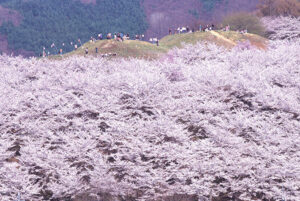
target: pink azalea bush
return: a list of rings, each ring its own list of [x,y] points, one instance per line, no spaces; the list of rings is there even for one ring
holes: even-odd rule
[[[28,59],[0,56],[0,201],[13,200],[19,191],[23,199],[34,200],[66,200],[81,192],[96,192],[103,191],[119,195],[135,195],[141,200],[156,200],[161,196],[177,193],[203,196],[207,198],[251,200],[277,200],[283,198],[292,201],[300,200],[300,65],[299,38],[291,41],[271,41],[269,50],[245,49],[226,50],[213,44],[186,45],[182,50],[174,49],[169,54],[172,60],[150,61],[133,59],[112,61],[98,58],[76,57],[55,61],[44,59]]]

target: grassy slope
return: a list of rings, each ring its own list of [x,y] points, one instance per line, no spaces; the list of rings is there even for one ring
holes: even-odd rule
[[[91,42],[86,43],[75,51],[66,54],[66,56],[81,55],[85,55],[85,49],[88,48],[89,50],[89,55],[97,56],[95,55],[97,55],[95,51],[96,47],[98,48],[98,55],[101,54],[115,53],[118,57],[122,57],[129,58],[127,57],[144,58],[155,58],[159,56],[160,54],[168,52],[167,51],[167,49],[163,47],[158,47],[155,45],[147,42],[134,40],[127,40],[123,42],[121,42],[113,40],[103,40],[101,41],[96,41],[95,43]]]
[[[248,40],[252,43],[251,44],[259,48],[264,48],[266,47],[267,39],[264,38],[260,36],[253,34],[242,34],[232,31],[228,32],[218,31],[214,31],[215,35],[211,33],[212,32],[198,32],[185,34],[175,35],[171,35],[167,36],[160,40],[160,44],[165,47],[170,48],[170,49],[176,47],[181,48],[184,42],[185,43],[190,43],[194,44],[200,41],[211,42],[215,43],[218,45],[230,48],[234,47],[234,43],[235,44],[240,41],[244,41]],[[216,35],[219,35],[219,37],[217,36]]]
[[[88,48],[89,50],[89,55],[96,56],[95,48],[98,47],[98,55],[102,54],[113,53],[117,54],[118,57],[123,57],[127,58],[131,57],[140,58],[147,58],[151,59],[156,58],[165,53],[169,50],[176,47],[181,48],[185,44],[195,44],[200,41],[210,42],[217,43],[215,44],[228,48],[232,48],[240,41],[250,40],[251,44],[259,48],[265,49],[267,44],[267,39],[254,34],[241,34],[232,31],[228,32],[216,31],[214,32],[199,32],[184,34],[169,35],[165,37],[160,40],[160,47],[147,42],[134,40],[130,40],[122,42],[120,42],[113,40],[108,40],[96,41],[95,43],[89,42],[85,43],[83,46],[72,52],[65,54],[65,56],[85,55],[85,49]]]

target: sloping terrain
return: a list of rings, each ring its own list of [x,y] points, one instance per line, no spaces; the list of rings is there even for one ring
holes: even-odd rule
[[[242,34],[232,31],[227,32],[221,31],[210,31],[208,32],[197,32],[185,34],[168,35],[160,40],[160,44],[165,47],[169,48],[180,47],[178,48],[183,47],[184,44],[195,44],[201,41],[202,42],[208,42],[217,44],[217,45],[229,48],[233,48],[234,47],[238,44],[243,42],[248,41],[255,47],[265,49],[267,46],[267,40],[264,38],[260,36],[253,34]]]
[[[6,20],[0,27],[0,31],[1,35],[6,36],[9,45],[9,49],[15,51],[21,49],[34,52],[37,57],[45,47],[51,54],[59,52],[55,48],[51,48],[53,43],[59,49],[64,49],[64,51],[71,51],[73,47],[71,43],[75,44],[79,39],[83,42],[89,41],[90,37],[95,37],[100,33],[105,34],[109,32],[113,33],[118,32],[129,33],[130,35],[141,34],[147,29],[146,17],[139,0],[100,0],[96,5],[94,1],[85,1],[83,5],[81,1],[67,0],[54,0],[50,1],[38,0],[25,1],[15,0],[1,0],[0,5],[10,10],[12,14],[17,13],[22,16],[22,20],[18,26],[15,26]],[[0,21],[1,23],[1,14]]]
[[[275,201],[281,199],[296,201],[300,199],[300,99],[299,39],[292,41],[272,41],[268,50],[249,49],[244,50],[237,48],[227,49],[211,44],[203,44],[189,45],[182,49],[175,49],[168,53],[164,60],[154,61],[120,59],[111,61],[101,58],[71,57],[60,61],[43,59],[25,59],[0,56],[0,201],[15,200],[19,191],[23,199],[35,201],[46,200],[103,200],[107,201],[136,200],[172,200],[169,196],[175,194],[187,194],[185,201],[206,200],[210,198],[215,201],[234,200],[244,201],[263,200]],[[183,200],[177,196],[176,201]]]
[[[120,42],[115,40],[103,40],[94,42],[90,42],[83,44],[83,46],[74,51],[71,52],[64,55],[63,58],[71,56],[77,55],[83,56],[87,47],[89,51],[89,55],[95,56],[116,55],[111,57],[135,58],[154,59],[159,58],[163,56],[170,50],[174,48],[182,48],[186,44],[197,44],[198,42],[213,43],[219,46],[228,48],[232,48],[248,42],[251,47],[262,49],[266,49],[268,44],[267,43],[267,39],[254,34],[242,34],[232,31],[228,32],[218,31],[211,31],[207,32],[197,32],[185,34],[181,34],[169,35],[163,38],[159,42],[159,46],[152,44],[148,42],[136,40],[125,40],[124,42]],[[60,56],[53,56],[49,58],[55,58],[60,59]],[[98,53],[96,53],[96,48],[98,48]]]
[[[143,4],[149,25],[149,27],[146,33],[146,38],[153,37],[158,37],[160,38],[168,34],[169,27],[173,29],[183,26],[190,26],[200,20],[202,22],[216,22],[220,20],[224,16],[233,12],[250,11],[255,10],[259,2],[258,0],[193,0],[177,1],[179,0],[144,0]]]
[[[26,56],[39,55],[43,46],[52,53],[56,53],[54,49],[49,47],[54,42],[58,49],[62,48],[66,51],[71,51],[72,46],[67,44],[74,43],[79,38],[84,42],[89,40],[91,36],[95,36],[99,33],[119,32],[128,33],[132,35],[145,33],[146,39],[153,37],[161,38],[168,34],[169,27],[174,29],[180,26],[190,26],[200,20],[203,22],[217,22],[225,15],[232,12],[241,11],[250,11],[255,10],[258,0],[188,0],[183,1],[173,0],[67,0],[54,0],[50,1],[38,0],[25,1],[15,0],[0,0],[0,30],[1,36],[0,51],[9,54],[13,53],[16,55],[20,54]],[[67,45],[62,46],[63,43]]]
[[[103,56],[113,54],[117,56],[115,57],[123,57],[127,58],[129,57],[149,59],[157,58],[162,54],[167,52],[167,49],[163,47],[152,44],[147,42],[136,40],[126,40],[123,42],[118,41],[114,40],[103,40],[99,41],[93,42],[88,42],[83,45],[83,46],[72,52],[65,54],[64,57],[67,56],[67,57],[77,55],[81,55],[81,56],[85,55],[85,51],[87,47],[89,51],[89,55],[96,56]],[[96,53],[96,48],[98,48],[98,53]]]

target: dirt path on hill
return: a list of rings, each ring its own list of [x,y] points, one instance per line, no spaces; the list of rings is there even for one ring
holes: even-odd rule
[[[231,40],[226,38],[220,34],[215,31],[210,31],[210,33],[218,38],[219,38],[235,46],[237,44],[235,42]]]

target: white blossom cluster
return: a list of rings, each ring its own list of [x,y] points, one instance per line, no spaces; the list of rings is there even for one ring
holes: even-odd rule
[[[246,49],[224,49],[212,44],[187,45],[183,50],[175,49],[159,61],[134,60],[109,60],[101,58],[83,57],[74,57],[58,61],[52,61],[45,59],[28,59],[0,56],[0,201],[15,200],[19,191],[25,200],[68,200],[78,193],[91,191],[98,197],[100,191],[118,195],[134,195],[140,200],[156,200],[160,197],[177,193],[203,196],[217,200],[278,200],[284,198],[290,201],[300,200],[300,39],[290,41],[272,41],[268,50]]]
[[[270,39],[274,40],[279,39],[287,39],[300,38],[300,17],[297,18],[293,17],[286,17],[280,16],[282,17],[264,17],[263,16],[262,21],[265,26]]]

